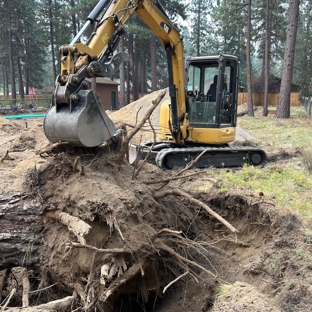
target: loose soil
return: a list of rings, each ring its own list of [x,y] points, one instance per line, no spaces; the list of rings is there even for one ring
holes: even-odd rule
[[[9,158],[0,161],[0,209],[0,225],[9,214],[13,203],[25,212],[26,207],[36,207],[30,214],[39,218],[33,225],[33,238],[19,242],[29,244],[20,253],[13,264],[7,262],[0,267],[0,304],[4,305],[13,288],[17,289],[7,307],[21,307],[24,281],[23,268],[27,268],[30,283],[29,306],[35,306],[70,296],[74,296],[66,311],[157,311],[193,312],[208,311],[218,312],[227,311],[312,311],[312,267],[311,262],[312,240],[308,233],[308,227],[298,215],[276,209],[274,202],[267,202],[259,195],[247,191],[239,193],[219,191],[217,182],[210,179],[205,170],[193,169],[186,172],[197,174],[168,182],[153,183],[175,175],[180,170],[164,171],[147,162],[133,180],[134,173],[139,169],[119,160],[115,142],[109,142],[93,149],[74,148],[64,145],[53,147],[44,136],[41,119],[36,120],[8,121],[0,116],[0,158],[9,150]],[[154,93],[116,112],[108,112],[114,123],[126,123],[129,129],[141,118],[158,93]],[[239,233],[233,233],[204,210],[184,197],[171,195],[162,197],[156,196],[165,190],[182,190],[208,206],[234,226]],[[297,150],[272,149],[268,147],[269,165],[282,165],[286,158],[296,156]],[[135,138],[137,142],[153,139],[152,128],[146,126]],[[241,135],[233,144],[252,144],[252,136]],[[151,119],[156,130],[160,110],[156,110]],[[22,228],[25,219],[14,218],[11,222]],[[10,245],[11,241],[0,231],[0,242]]]

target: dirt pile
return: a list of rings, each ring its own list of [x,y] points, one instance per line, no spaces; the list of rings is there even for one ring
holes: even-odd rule
[[[311,240],[299,218],[295,215],[287,213],[281,215],[275,211],[274,204],[246,191],[240,194],[219,192],[217,181],[211,180],[205,170],[193,169],[179,179],[165,180],[178,173],[175,169],[171,172],[163,171],[148,162],[133,180],[135,167],[120,161],[114,145],[108,144],[92,149],[81,149],[57,144],[53,147],[47,141],[43,133],[41,120],[26,121],[13,122],[0,119],[1,124],[0,147],[1,156],[7,151],[13,159],[5,159],[0,164],[2,175],[0,201],[0,306],[17,307],[28,302],[42,311],[53,310],[60,306],[66,311],[103,311],[107,312],[128,311],[187,311],[191,312],[206,311],[308,311],[312,308],[311,291],[312,276],[311,259]],[[195,202],[203,203],[228,221],[239,232],[235,234]],[[154,99],[153,95],[141,103],[135,103],[118,113],[129,117],[129,123],[135,120],[135,105],[143,106]],[[183,191],[193,199],[180,195],[172,195],[174,190]]]

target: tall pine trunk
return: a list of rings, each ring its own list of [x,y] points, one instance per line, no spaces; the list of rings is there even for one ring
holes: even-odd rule
[[[16,95],[15,76],[14,66],[13,49],[13,44],[12,31],[11,14],[11,10],[9,10],[9,52],[10,67],[11,85],[12,100],[11,104],[15,107],[16,105]]]
[[[129,104],[131,100],[130,98],[131,88],[131,80],[130,65],[128,62],[127,71],[127,104]],[[133,68],[134,57],[133,52],[133,35],[131,32],[129,35],[129,45],[128,49],[130,56],[132,60],[132,70]]]
[[[119,102],[119,108],[121,108],[125,106],[125,73],[124,62],[122,61],[119,67],[120,79],[120,83]],[[119,50],[120,52],[124,52],[124,39],[122,36],[120,39],[119,46]]]
[[[54,27],[53,23],[52,6],[52,0],[49,0],[49,22],[50,40],[51,49],[52,67],[54,81],[56,80],[56,76],[57,76],[56,72],[56,68],[55,61],[56,61],[54,45],[55,38],[54,37]]]
[[[134,54],[133,79],[133,100],[135,101],[139,99],[139,51],[139,42],[138,38],[135,38],[135,44]]]
[[[289,18],[287,30],[287,34],[285,46],[283,68],[279,102],[276,111],[276,118],[290,118],[290,104],[291,88],[293,72],[293,68],[295,51],[295,47],[297,31],[298,24],[299,10],[300,0],[291,0],[289,8]]]
[[[263,112],[263,116],[267,116],[268,112],[268,99],[269,75],[269,71],[270,63],[269,65],[270,60],[269,56],[270,46],[270,17],[269,4],[269,0],[266,0],[266,21],[265,26],[266,30],[265,47],[265,57],[264,82],[265,86],[264,91],[264,99]]]
[[[254,116],[253,104],[252,97],[252,92],[251,85],[252,87],[251,74],[251,57],[250,53],[251,37],[251,0],[248,0],[247,13],[247,46],[246,53],[247,73],[247,80],[248,100],[248,115],[250,116]]]
[[[151,58],[151,90],[152,92],[157,90],[157,61],[156,44],[156,40],[157,40],[155,35],[152,35],[150,39]]]
[[[142,51],[143,55],[140,62],[141,63],[140,72],[140,77],[141,85],[140,92],[144,94],[146,93],[146,52],[144,51]]]
[[[22,99],[26,98],[24,96],[24,87],[22,74],[21,65],[21,58],[18,58],[17,64],[18,68],[18,73],[19,89],[19,94],[21,99]]]

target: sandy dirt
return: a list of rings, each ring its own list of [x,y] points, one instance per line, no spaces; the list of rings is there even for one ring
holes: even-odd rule
[[[0,282],[5,281],[0,292],[0,303],[4,302],[14,286],[17,290],[8,306],[22,306],[23,278],[20,273],[22,265],[29,269],[30,290],[35,292],[29,296],[30,305],[34,306],[73,295],[73,301],[66,311],[157,311],[219,312],[250,311],[312,311],[312,293],[311,238],[302,219],[295,214],[276,212],[274,204],[248,191],[240,193],[224,193],[219,191],[218,184],[210,179],[205,170],[195,169],[188,171],[197,175],[160,183],[151,183],[171,176],[178,171],[164,171],[147,162],[134,180],[132,176],[137,169],[124,162],[119,162],[113,143],[92,149],[83,149],[60,146],[53,148],[43,134],[42,119],[30,120],[8,121],[0,116],[0,153],[1,159],[8,150],[10,159],[0,161],[0,194],[3,198],[18,194],[22,196],[21,203],[36,204],[44,225],[34,238],[36,248],[27,252],[30,260],[21,262],[19,267],[0,268]],[[134,125],[157,94],[152,94],[116,112],[108,113],[114,121]],[[201,208],[182,196],[157,197],[163,190],[183,190],[212,209],[228,221],[239,231],[235,234]],[[250,144],[253,136],[242,129],[239,144]],[[138,140],[148,140],[152,135],[147,128],[138,135]],[[281,155],[280,151],[268,151],[270,161],[274,161],[274,155]],[[156,109],[152,121],[157,128],[158,113]],[[73,217],[71,225],[59,216]],[[82,227],[77,232],[78,222]],[[46,291],[35,291],[47,287]],[[77,155],[80,159],[76,167]]]

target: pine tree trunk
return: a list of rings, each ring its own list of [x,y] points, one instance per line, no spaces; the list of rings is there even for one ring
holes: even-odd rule
[[[140,92],[144,94],[146,93],[146,55],[145,51],[141,51],[143,52],[143,57],[141,59],[140,76],[141,85]]]
[[[120,66],[119,67],[120,81],[120,85],[119,102],[119,108],[121,108],[125,106],[125,71],[124,62],[121,62]],[[124,39],[122,36],[120,39],[119,46],[119,50],[120,52],[124,52]]]
[[[22,59],[18,58],[17,67],[18,65],[18,73],[19,89],[19,94],[21,99],[22,99],[26,98],[24,96],[24,87],[22,74],[21,67],[21,60]]]
[[[279,102],[276,111],[276,118],[290,118],[290,102],[291,88],[293,72],[293,68],[295,51],[295,47],[297,31],[298,24],[299,10],[300,0],[291,0],[289,8],[289,17],[285,47],[282,77],[281,85]]]
[[[131,101],[130,97],[131,89],[131,85],[130,68],[130,64],[128,64],[127,69],[127,103],[128,105]],[[133,48],[133,35],[131,32],[129,35],[129,48],[128,48],[130,56],[132,60],[133,61],[134,61]],[[133,65],[132,68],[133,70]],[[132,80],[133,82],[133,79]]]
[[[139,99],[139,55],[138,50],[139,52],[139,47],[138,45],[139,41],[136,37],[135,44],[134,60],[133,73],[133,100],[135,101]]]
[[[56,79],[56,75],[57,77],[56,71],[56,67],[55,63],[56,57],[55,58],[54,40],[55,42],[54,33],[53,19],[52,12],[52,0],[49,0],[49,22],[50,38],[51,50],[52,66],[53,76],[54,82]]]
[[[251,38],[251,0],[248,0],[248,8],[247,27],[247,47],[246,51],[247,55],[246,54],[247,72],[247,79],[248,99],[248,116],[254,116],[253,104],[252,97],[252,93],[251,84],[252,86],[251,77],[251,63],[250,48],[251,42],[250,44]]]
[[[152,35],[150,39],[151,57],[151,90],[152,92],[157,90],[157,61],[156,44],[156,40],[157,40],[155,35]]]
[[[267,116],[268,112],[268,99],[269,73],[270,61],[269,57],[270,43],[270,22],[269,24],[270,19],[269,4],[269,0],[266,0],[266,30],[265,49],[265,66],[264,75],[265,79],[264,86],[264,99],[263,112],[263,116]]]
[[[11,14],[11,10],[9,10],[9,33],[9,57],[10,67],[11,85],[12,101],[11,103],[13,107],[16,107],[16,95],[15,76],[14,66],[13,51],[13,44],[12,31]]]

